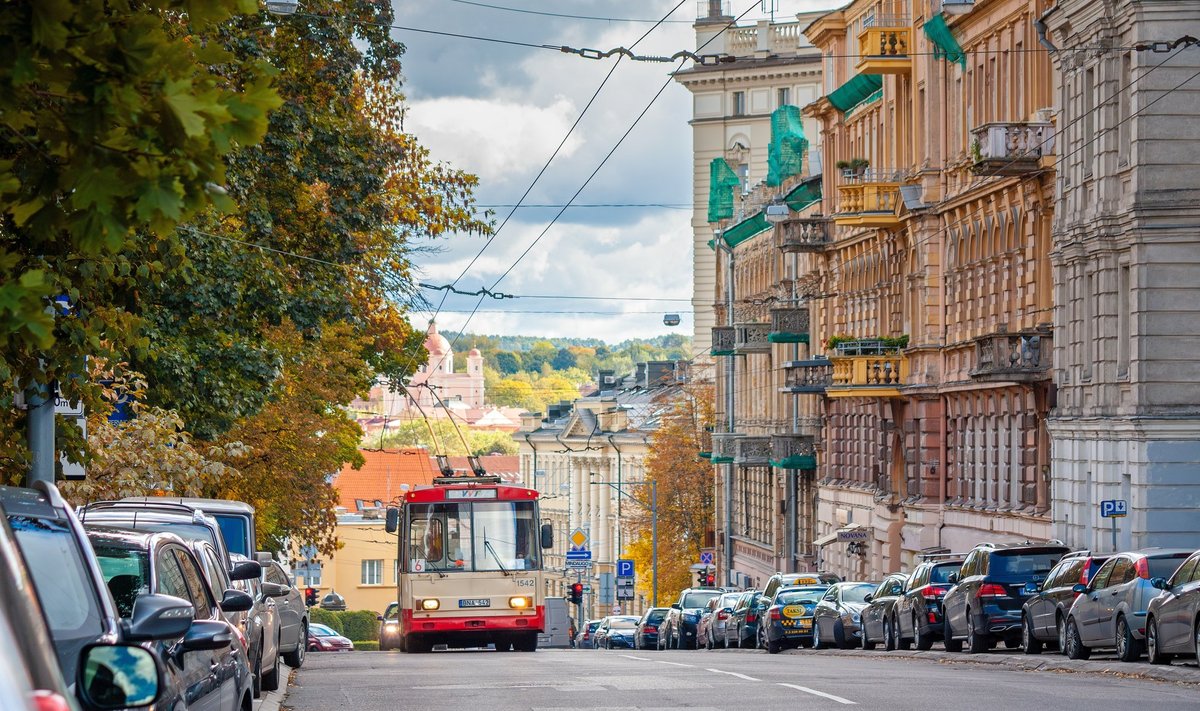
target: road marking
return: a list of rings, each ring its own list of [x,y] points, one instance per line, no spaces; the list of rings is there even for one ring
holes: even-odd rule
[[[653,660],[658,663],[663,664],[684,667],[694,667],[695,665],[680,663],[661,660]]]
[[[740,678],[749,681],[760,681],[762,680],[739,673],[710,668],[706,671],[717,673],[724,674]]]
[[[631,659],[641,661],[652,661],[648,658],[645,658],[632,655],[627,655],[623,654],[619,656]]]
[[[779,685],[803,692],[832,700],[845,705],[856,705],[856,702],[834,695],[826,693],[802,686],[784,683],[780,683]]]

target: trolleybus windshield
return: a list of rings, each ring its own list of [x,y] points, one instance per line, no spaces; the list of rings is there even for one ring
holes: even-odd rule
[[[408,529],[406,571],[411,572],[502,572],[537,570],[541,568],[536,506],[534,502],[475,501],[469,502],[410,504],[407,508]]]

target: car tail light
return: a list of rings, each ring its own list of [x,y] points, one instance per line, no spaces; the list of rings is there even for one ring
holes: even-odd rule
[[[51,691],[45,690],[38,690],[31,693],[31,698],[34,703],[33,706],[38,711],[70,711],[71,707],[64,697]]]
[[[1138,559],[1135,563],[1135,571],[1138,577],[1149,580],[1150,577],[1148,565],[1148,559],[1143,557]]]
[[[773,608],[769,611],[771,620],[778,621],[782,619],[781,610],[777,608]]]
[[[936,624],[937,620],[935,612],[928,612],[928,620],[930,624]]]
[[[648,625],[643,628],[643,633],[656,633],[658,630],[656,626]]]
[[[1091,561],[1081,569],[1079,583],[1080,584],[1087,586],[1089,582],[1089,575],[1091,567]]]
[[[757,614],[749,611],[746,615],[746,623],[752,623],[757,621]]]
[[[927,599],[939,599],[945,595],[947,591],[947,588],[930,586],[925,588],[922,593],[922,596]]]
[[[722,610],[717,613],[717,620],[725,620],[729,618],[729,614],[726,610]]]
[[[1002,585],[991,583],[984,583],[980,588],[976,595],[978,597],[1003,597],[1008,596],[1008,592]]]

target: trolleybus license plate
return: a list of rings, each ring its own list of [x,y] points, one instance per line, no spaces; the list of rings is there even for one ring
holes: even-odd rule
[[[484,598],[478,598],[474,599],[459,599],[459,608],[467,608],[490,607],[490,599]]]

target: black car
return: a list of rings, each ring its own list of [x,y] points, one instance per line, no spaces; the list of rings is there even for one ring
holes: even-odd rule
[[[866,597],[879,586],[875,582],[842,582],[831,585],[816,605],[813,612],[813,649],[823,649],[831,643],[842,650],[860,645],[861,623],[861,612],[867,606]]]
[[[1098,570],[1111,555],[1094,554],[1089,551],[1077,551],[1065,555],[1040,584],[1033,583],[1029,588],[1030,596],[1025,602],[1022,611],[1022,648],[1026,654],[1039,654],[1047,643],[1055,645],[1061,650],[1066,627],[1065,623],[1075,598],[1080,594],[1072,589],[1078,584],[1088,585]]]
[[[813,627],[813,614],[816,604],[829,588],[826,584],[800,587],[787,587],[779,589],[767,610],[761,623],[768,653],[774,654],[786,648],[803,646],[811,643]]]
[[[634,639],[639,621],[637,616],[610,616],[603,619],[595,634],[594,641],[594,647],[608,650],[621,648],[628,649],[634,649]]]
[[[398,602],[389,602],[383,614],[376,617],[380,623],[378,631],[379,649],[383,651],[399,648],[400,640],[400,621],[398,617],[399,607]]]
[[[861,647],[866,650],[873,649],[881,641],[887,651],[895,650],[897,637],[894,626],[895,618],[895,605],[903,593],[906,582],[910,576],[902,573],[896,573],[887,576],[874,591],[864,598],[868,603],[861,613]]]
[[[639,620],[635,637],[635,648],[645,650],[657,648],[660,627],[670,608],[657,607],[648,609]]]
[[[227,590],[220,601],[216,599],[194,554],[182,539],[170,533],[153,533],[89,526],[88,533],[107,586],[123,619],[133,619],[138,613],[138,604],[145,595],[168,595],[191,603],[193,614],[190,624],[175,637],[158,640],[156,650],[165,661],[167,683],[178,698],[165,706],[170,709],[177,702],[196,707],[237,711],[251,704],[252,678],[243,635],[222,616],[221,611],[248,611],[255,602],[243,591]]]
[[[728,619],[726,625],[726,634],[727,638],[731,637],[735,645],[741,648],[758,648],[760,644],[759,624],[760,618],[767,608],[770,602],[760,590],[753,590],[745,593],[738,601]]]
[[[952,575],[950,581],[954,585],[943,598],[944,618],[944,643],[948,652],[962,651],[964,642],[969,653],[980,653],[988,650],[998,641],[1003,641],[1006,647],[1015,648],[1020,645],[1022,608],[1032,589],[1025,587],[1030,583],[1042,583],[1053,568],[1071,550],[1059,543],[1024,544],[980,544],[968,554],[958,573]]]
[[[700,616],[709,600],[723,591],[717,588],[687,588],[682,591],[677,602],[673,604],[660,628],[659,645],[671,649],[695,649],[697,645],[697,629]]]
[[[303,592],[294,585],[294,580],[287,574],[279,563],[272,560],[263,565],[263,581],[280,586],[285,591],[283,595],[275,598],[280,622],[280,652],[285,663],[292,668],[299,668],[303,663],[307,647],[308,609],[305,603]],[[383,637],[380,637],[380,647],[383,648]]]
[[[961,556],[952,557],[940,555],[925,558],[912,573],[903,593],[894,606],[893,622],[891,626],[896,635],[895,648],[903,650],[914,644],[918,650],[927,651],[943,636],[944,626],[942,603],[944,597],[951,587],[950,576],[959,572],[963,560]]]

